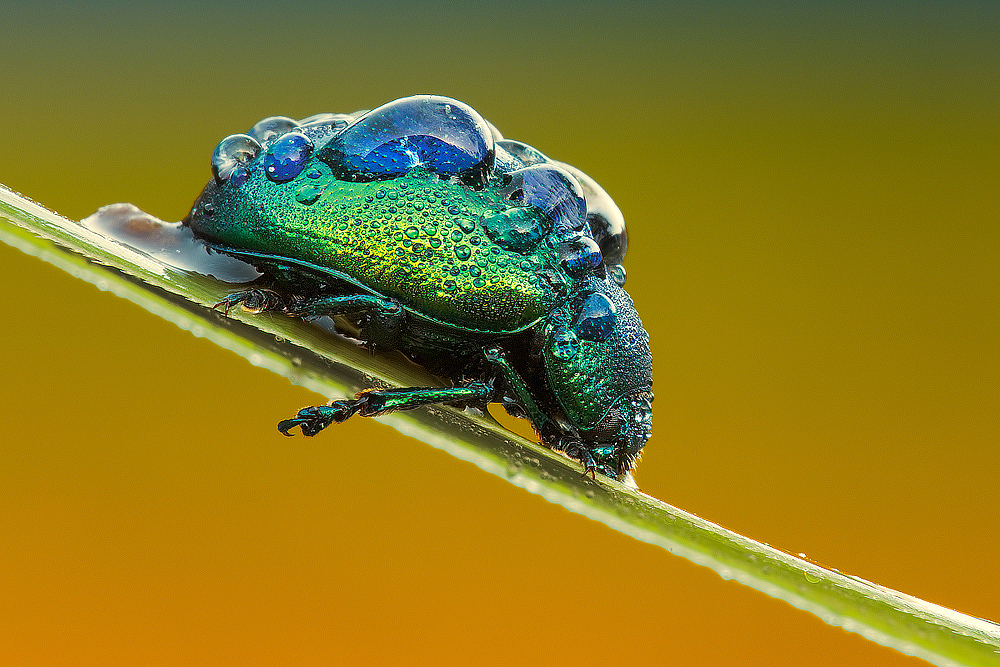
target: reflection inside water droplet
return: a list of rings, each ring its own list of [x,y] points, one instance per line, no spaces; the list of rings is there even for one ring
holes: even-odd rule
[[[223,139],[216,147],[211,158],[211,166],[216,182],[220,185],[227,181],[231,176],[236,168],[253,160],[261,150],[261,144],[252,137],[242,134],[234,134]]]

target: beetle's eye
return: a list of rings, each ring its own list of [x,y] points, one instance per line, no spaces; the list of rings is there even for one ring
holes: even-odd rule
[[[234,134],[223,139],[217,146],[211,158],[212,169],[216,182],[220,185],[226,182],[237,168],[253,160],[259,153],[261,149],[260,143],[251,136],[243,134]]]
[[[335,137],[318,153],[318,157],[329,165],[337,178],[342,180],[369,181],[396,178],[419,166],[443,176],[457,175],[476,185],[481,185],[492,168],[494,159],[493,135],[485,120],[469,106],[450,98],[434,96],[414,96],[391,102],[368,113]]]
[[[580,337],[591,341],[598,342],[607,338],[617,325],[617,309],[607,296],[598,292],[592,292],[584,298],[578,311],[574,327]]]
[[[593,429],[587,432],[587,436],[597,442],[608,442],[616,439],[620,434],[625,422],[618,407],[614,407]]]

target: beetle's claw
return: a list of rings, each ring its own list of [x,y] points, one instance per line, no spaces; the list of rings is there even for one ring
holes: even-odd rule
[[[242,303],[244,293],[239,292],[237,293],[232,293],[227,295],[217,303],[212,306],[212,310],[218,310],[221,306],[222,310],[223,317],[227,317],[231,308]]]
[[[213,306],[213,310],[223,307],[223,314],[226,318],[231,308],[238,305],[248,312],[256,314],[262,312],[272,310],[280,310],[284,305],[282,299],[276,292],[266,289],[254,288],[245,291],[228,294],[220,301]]]
[[[295,417],[280,422],[277,427],[284,436],[291,436],[290,430],[299,427],[303,435],[312,437],[334,423],[341,423],[355,414],[360,407],[360,401],[354,400],[335,401],[328,405],[307,407],[299,411]]]

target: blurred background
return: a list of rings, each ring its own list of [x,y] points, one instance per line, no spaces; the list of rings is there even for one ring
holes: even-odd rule
[[[15,2],[6,7],[0,71],[0,182],[75,220],[123,200],[166,220],[180,220],[210,175],[209,157],[218,140],[267,116],[355,111],[418,92],[448,95],[469,103],[506,134],[589,173],[618,201],[630,228],[627,285],[653,341],[655,431],[636,474],[643,491],[755,539],[962,612],[1000,621],[1000,588],[996,576],[1000,460],[998,157],[1000,153],[1000,5],[986,1],[888,3],[596,2],[201,3]],[[323,399],[39,261],[2,245],[0,428],[0,662],[7,664],[296,664],[363,663],[924,665],[553,505],[373,421],[355,419],[314,439],[282,439],[274,423]]]

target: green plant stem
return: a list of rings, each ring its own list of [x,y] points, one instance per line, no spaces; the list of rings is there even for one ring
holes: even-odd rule
[[[387,415],[381,421],[559,505],[717,571],[723,578],[736,580],[876,642],[939,665],[1000,666],[1000,626],[950,610],[854,577],[828,570],[722,528],[607,478],[594,480],[580,474],[579,467],[542,446],[511,434],[489,418],[449,408],[428,408]],[[142,253],[90,231],[0,186],[0,240],[126,299],[186,329],[326,397],[347,396],[370,386],[411,386],[435,382],[420,369],[392,355],[372,355],[357,346],[295,319],[255,317],[234,311],[225,319],[211,309],[230,289],[224,283],[171,268]]]

